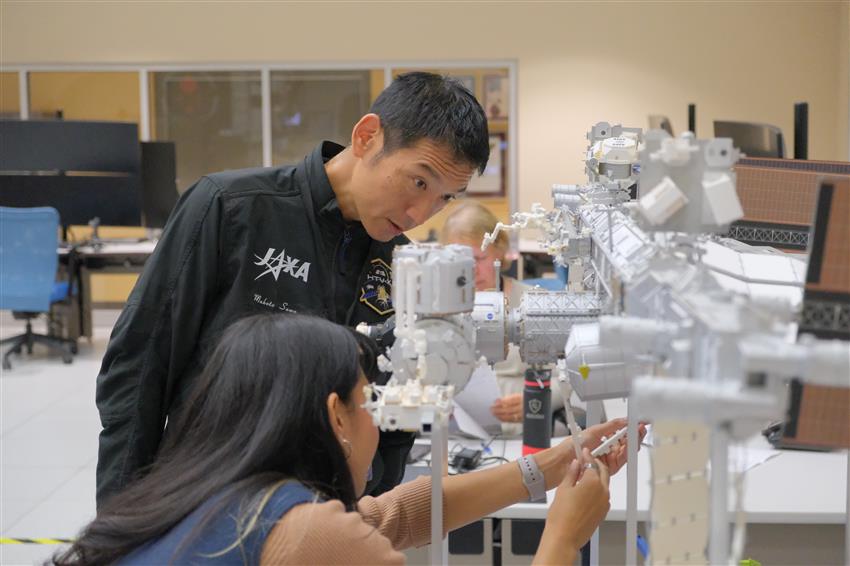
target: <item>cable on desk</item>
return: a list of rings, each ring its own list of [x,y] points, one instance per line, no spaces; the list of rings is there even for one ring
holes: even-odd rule
[[[491,456],[493,457],[482,458],[479,463],[479,468],[486,463],[494,461],[499,461],[505,463],[509,463],[512,461],[502,456]]]

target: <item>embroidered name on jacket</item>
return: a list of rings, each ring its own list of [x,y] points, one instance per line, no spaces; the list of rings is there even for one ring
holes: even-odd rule
[[[275,256],[276,248],[269,248],[264,257],[254,254],[258,261],[254,265],[260,266],[266,268],[254,279],[257,280],[265,275],[270,274],[277,281],[281,273],[285,273],[294,278],[300,279],[307,284],[309,276],[310,262],[302,262],[300,259],[285,255],[285,249],[281,249],[280,253]]]
[[[384,261],[378,258],[370,262],[369,270],[366,275],[364,284],[361,290],[360,302],[367,305],[380,315],[385,315],[393,312],[393,308],[391,296],[392,282],[392,270]]]

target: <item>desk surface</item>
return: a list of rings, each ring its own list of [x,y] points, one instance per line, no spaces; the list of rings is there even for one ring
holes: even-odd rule
[[[103,257],[118,256],[139,255],[148,256],[153,253],[158,240],[143,240],[145,241],[127,242],[105,242],[97,247],[90,245],[83,245],[76,248],[77,252],[88,257]],[[69,253],[70,247],[62,246],[58,248],[59,255],[65,255]]]
[[[748,523],[821,524],[842,524],[847,520],[846,500],[848,457],[846,452],[826,453],[781,450],[775,451],[763,438],[754,438],[748,446],[758,450],[773,450],[779,455],[747,472],[745,479],[745,493],[744,508]],[[641,448],[638,459],[638,516],[641,521],[647,519],[650,499],[650,458],[647,448]],[[624,521],[626,516],[626,468],[611,478],[611,506],[606,521]],[[544,518],[556,491],[552,490],[547,493],[547,504],[519,503],[491,515],[502,518]],[[505,457],[512,460],[520,456],[522,443],[517,440],[505,441]],[[730,496],[730,510],[734,500]]]
[[[745,479],[745,497],[744,508],[748,523],[811,524],[843,524],[847,518],[846,501],[848,458],[847,452],[826,453],[782,450],[775,450],[762,437],[755,437],[747,445],[749,449],[777,452],[777,456],[747,472]],[[555,494],[554,488],[547,493],[547,503],[518,503],[490,515],[497,518],[514,519],[544,519]],[[650,462],[648,450],[644,446],[638,454],[638,520],[647,520],[650,495]],[[606,521],[624,521],[626,516],[626,492],[627,474],[625,468],[610,479],[611,506]],[[493,455],[502,455],[511,461],[521,456],[521,440],[494,440],[491,446]],[[471,446],[480,446],[480,441],[462,441],[451,439],[450,446],[459,443]],[[730,510],[734,501],[730,496]]]

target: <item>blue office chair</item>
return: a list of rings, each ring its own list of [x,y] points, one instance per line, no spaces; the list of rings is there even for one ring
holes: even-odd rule
[[[11,369],[10,356],[14,353],[20,354],[24,346],[31,355],[34,343],[40,343],[60,352],[64,363],[71,363],[77,350],[76,341],[50,336],[36,334],[32,332],[31,320],[40,314],[48,312],[53,303],[65,300],[69,294],[69,283],[55,281],[58,262],[57,248],[59,217],[57,210],[51,207],[31,208],[18,208],[0,207],[0,309],[11,310],[15,319],[26,320],[26,330],[24,334],[1,340],[0,344],[11,344],[2,359],[2,367],[6,370]]]

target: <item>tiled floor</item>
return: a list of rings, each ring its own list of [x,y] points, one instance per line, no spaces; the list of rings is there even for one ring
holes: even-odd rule
[[[49,356],[44,347],[36,346],[33,355],[13,356],[11,369],[0,374],[0,480],[0,537],[5,538],[71,538],[94,516],[95,471],[100,424],[94,400],[95,382],[115,313],[106,312],[95,319],[102,324],[97,327],[92,342],[80,341],[78,354],[72,364],[64,365],[58,356]],[[29,544],[5,544],[0,545],[0,564],[25,564],[42,563],[61,546]],[[23,325],[4,313],[0,320],[0,337],[5,338],[23,332]],[[34,323],[35,332],[44,332],[44,321]]]

